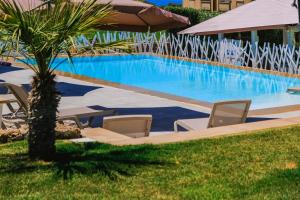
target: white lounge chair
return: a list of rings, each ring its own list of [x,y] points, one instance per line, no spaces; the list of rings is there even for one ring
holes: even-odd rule
[[[208,128],[218,127],[223,126],[245,123],[251,103],[251,101],[249,100],[241,100],[239,101],[227,101],[215,103],[213,106],[213,108],[209,118],[189,119],[184,119],[175,121],[174,126],[174,131],[178,133],[178,126],[182,127],[187,130],[189,131],[196,130],[200,130]]]
[[[140,137],[145,137],[149,136],[150,131],[152,122],[152,116],[150,115],[123,115],[125,116],[120,116],[104,117],[103,122],[103,128],[111,131],[125,135],[129,137],[137,138]]]
[[[90,126],[94,117],[101,116],[109,115],[113,115],[115,114],[115,110],[111,109],[107,110],[96,110],[86,107],[80,107],[82,108],[61,109],[58,112],[58,116],[57,120],[60,122],[67,120],[69,120],[74,121],[79,128],[82,129]],[[23,111],[21,115],[22,115],[23,115],[25,119],[27,114],[28,108],[28,94],[26,90],[21,86],[9,83],[1,83],[2,86],[6,86],[9,89],[19,102],[20,108],[19,110]],[[81,123],[80,119],[82,118],[88,118],[87,123]],[[14,122],[15,125],[19,122]],[[20,115],[16,115],[16,117],[20,116]]]
[[[8,92],[10,91],[8,89],[7,92],[4,94],[0,94],[0,99],[2,99],[2,103],[4,99],[6,100],[4,104],[6,104],[9,110],[13,113],[17,112],[18,110],[19,109],[15,109],[13,105],[14,104],[18,104],[18,102],[14,95]],[[4,82],[0,82],[0,87],[3,87],[7,89],[5,85],[6,84],[1,84]]]

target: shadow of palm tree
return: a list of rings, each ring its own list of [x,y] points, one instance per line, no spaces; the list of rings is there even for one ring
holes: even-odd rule
[[[80,174],[91,175],[95,173],[98,173],[111,179],[115,179],[121,176],[133,176],[140,168],[144,168],[155,164],[157,167],[165,165],[172,165],[172,161],[160,160],[156,155],[157,147],[149,145],[145,146],[120,148],[112,149],[107,149],[107,145],[96,143],[89,143],[87,144],[64,144],[64,149],[58,148],[57,154],[54,157],[52,162],[42,164],[39,162],[31,162],[26,154],[7,155],[3,155],[0,159],[5,160],[6,165],[0,167],[0,173],[11,173],[15,174],[31,172],[37,170],[48,170],[53,171],[54,178],[66,180],[71,179],[76,174]]]
[[[64,97],[81,97],[92,91],[103,88],[103,87],[96,86],[82,85],[70,83],[64,82],[57,82],[56,87],[59,93]],[[23,87],[29,92],[31,89],[32,88],[30,84],[22,84]]]
[[[158,149],[152,146],[130,147],[114,150],[107,152],[100,152],[94,151],[101,148],[104,144],[94,143],[81,144],[86,151],[74,151],[66,153],[58,153],[55,161],[56,175],[63,178],[65,180],[70,179],[76,173],[83,174],[87,174],[100,173],[112,179],[116,178],[120,175],[125,176],[129,176],[134,175],[137,169],[151,165],[163,166],[161,165],[169,165],[173,164],[169,161],[160,160],[156,157],[153,157],[153,155],[158,155],[154,152]]]
[[[7,73],[7,72],[11,72],[15,71],[24,70],[24,69],[17,67],[10,66],[0,65],[0,74]]]
[[[24,153],[19,153],[21,154],[11,154],[5,155],[0,156],[0,161],[5,164],[1,164],[0,169],[0,173],[11,173],[16,174],[33,171],[34,170],[38,167],[37,166],[35,163],[31,162],[30,161],[28,155]]]

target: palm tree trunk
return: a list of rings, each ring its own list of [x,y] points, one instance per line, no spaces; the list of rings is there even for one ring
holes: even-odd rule
[[[28,140],[29,144],[29,155],[31,159],[40,159],[47,160],[52,159],[55,154],[55,138],[56,116],[58,106],[60,99],[59,94],[56,89],[55,74],[50,73],[47,69],[47,71],[43,73],[38,73],[33,77],[32,86],[32,91],[30,92],[29,101],[28,121],[29,127],[29,136]]]

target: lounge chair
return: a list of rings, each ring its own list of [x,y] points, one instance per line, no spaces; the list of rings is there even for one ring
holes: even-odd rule
[[[287,89],[287,93],[294,94],[299,94],[300,92],[300,87],[292,87]]]
[[[1,94],[0,97],[0,99],[5,99],[6,101],[5,103],[8,108],[12,113],[15,113],[19,110],[15,108],[14,108],[13,104],[17,104],[19,105],[18,101],[17,100],[14,96],[15,95],[9,94]]]
[[[189,119],[177,120],[174,124],[174,131],[178,133],[178,126],[182,127],[187,130],[190,131],[223,126],[245,123],[247,117],[251,102],[250,100],[242,100],[240,101],[229,101],[219,102],[214,104],[213,107],[211,114],[209,118]]]
[[[1,79],[0,82],[0,91],[1,89],[0,100],[1,98],[3,103],[5,99],[5,103],[2,104],[6,104],[9,109],[12,113],[15,113],[19,110],[14,108],[13,104],[19,104],[17,100],[14,95],[9,93],[9,91],[3,83],[4,83]],[[2,90],[5,89],[4,91]]]
[[[104,117],[103,122],[103,128],[111,131],[125,135],[129,137],[137,138],[140,137],[145,137],[149,136],[150,131],[152,122],[152,116],[150,115],[123,115],[125,116],[120,116]]]
[[[61,109],[58,111],[58,115],[57,120],[60,122],[64,122],[62,121],[69,120],[74,121],[79,128],[82,129],[90,126],[92,122],[94,117],[108,115],[113,115],[115,114],[115,110],[111,109],[107,110],[96,110],[86,107],[80,107],[82,108]],[[28,92],[21,86],[9,83],[0,83],[3,85],[7,87],[16,98],[18,100],[20,107],[19,111],[22,111],[22,113],[17,115],[17,117],[23,116],[24,119],[28,118],[26,117],[28,109]],[[83,123],[79,120],[82,118],[88,118],[87,123]],[[18,122],[14,123],[15,124]]]
[[[15,115],[15,112],[18,112],[13,108],[12,103],[17,103],[17,100],[11,96],[9,95],[1,94],[0,97],[0,113],[3,113],[3,105],[6,104],[12,113],[12,115]],[[4,129],[6,128],[3,122],[2,116],[0,114],[0,128],[4,128]]]

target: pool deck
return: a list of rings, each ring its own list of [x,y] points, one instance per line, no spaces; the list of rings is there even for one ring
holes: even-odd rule
[[[61,101],[60,108],[67,108],[87,106],[97,106],[117,109],[123,114],[153,114],[154,118],[153,125],[154,127],[150,135],[152,137],[134,139],[112,132],[99,128],[83,130],[83,134],[87,137],[93,139],[99,142],[117,145],[152,144],[159,144],[184,141],[246,133],[259,130],[297,125],[300,123],[300,106],[298,105],[268,109],[255,110],[250,112],[251,123],[208,129],[194,132],[172,133],[173,122],[178,119],[207,117],[211,111],[210,105],[198,104],[192,101],[185,101],[184,99],[174,98],[147,91],[143,91],[125,86],[119,85],[108,84],[104,82],[101,84],[92,80],[84,80],[79,77],[72,77],[62,74],[57,77],[58,84],[63,91],[63,96]],[[17,84],[30,85],[32,74],[30,70],[11,67],[0,69],[0,78],[1,80]],[[94,127],[100,127],[99,121]],[[266,119],[272,120],[260,121]]]
[[[149,144],[155,145],[173,143],[204,139],[213,138],[246,134],[249,134],[258,131],[277,128],[282,128],[299,125],[300,121],[300,117],[295,117],[293,118],[277,119],[273,120],[263,121],[243,124],[220,127],[200,130],[198,131],[183,132],[168,134],[158,135],[149,137],[137,138],[132,138],[113,132],[101,128],[87,129],[82,131],[83,136],[93,139],[101,143],[105,143],[118,146],[134,145]]]

